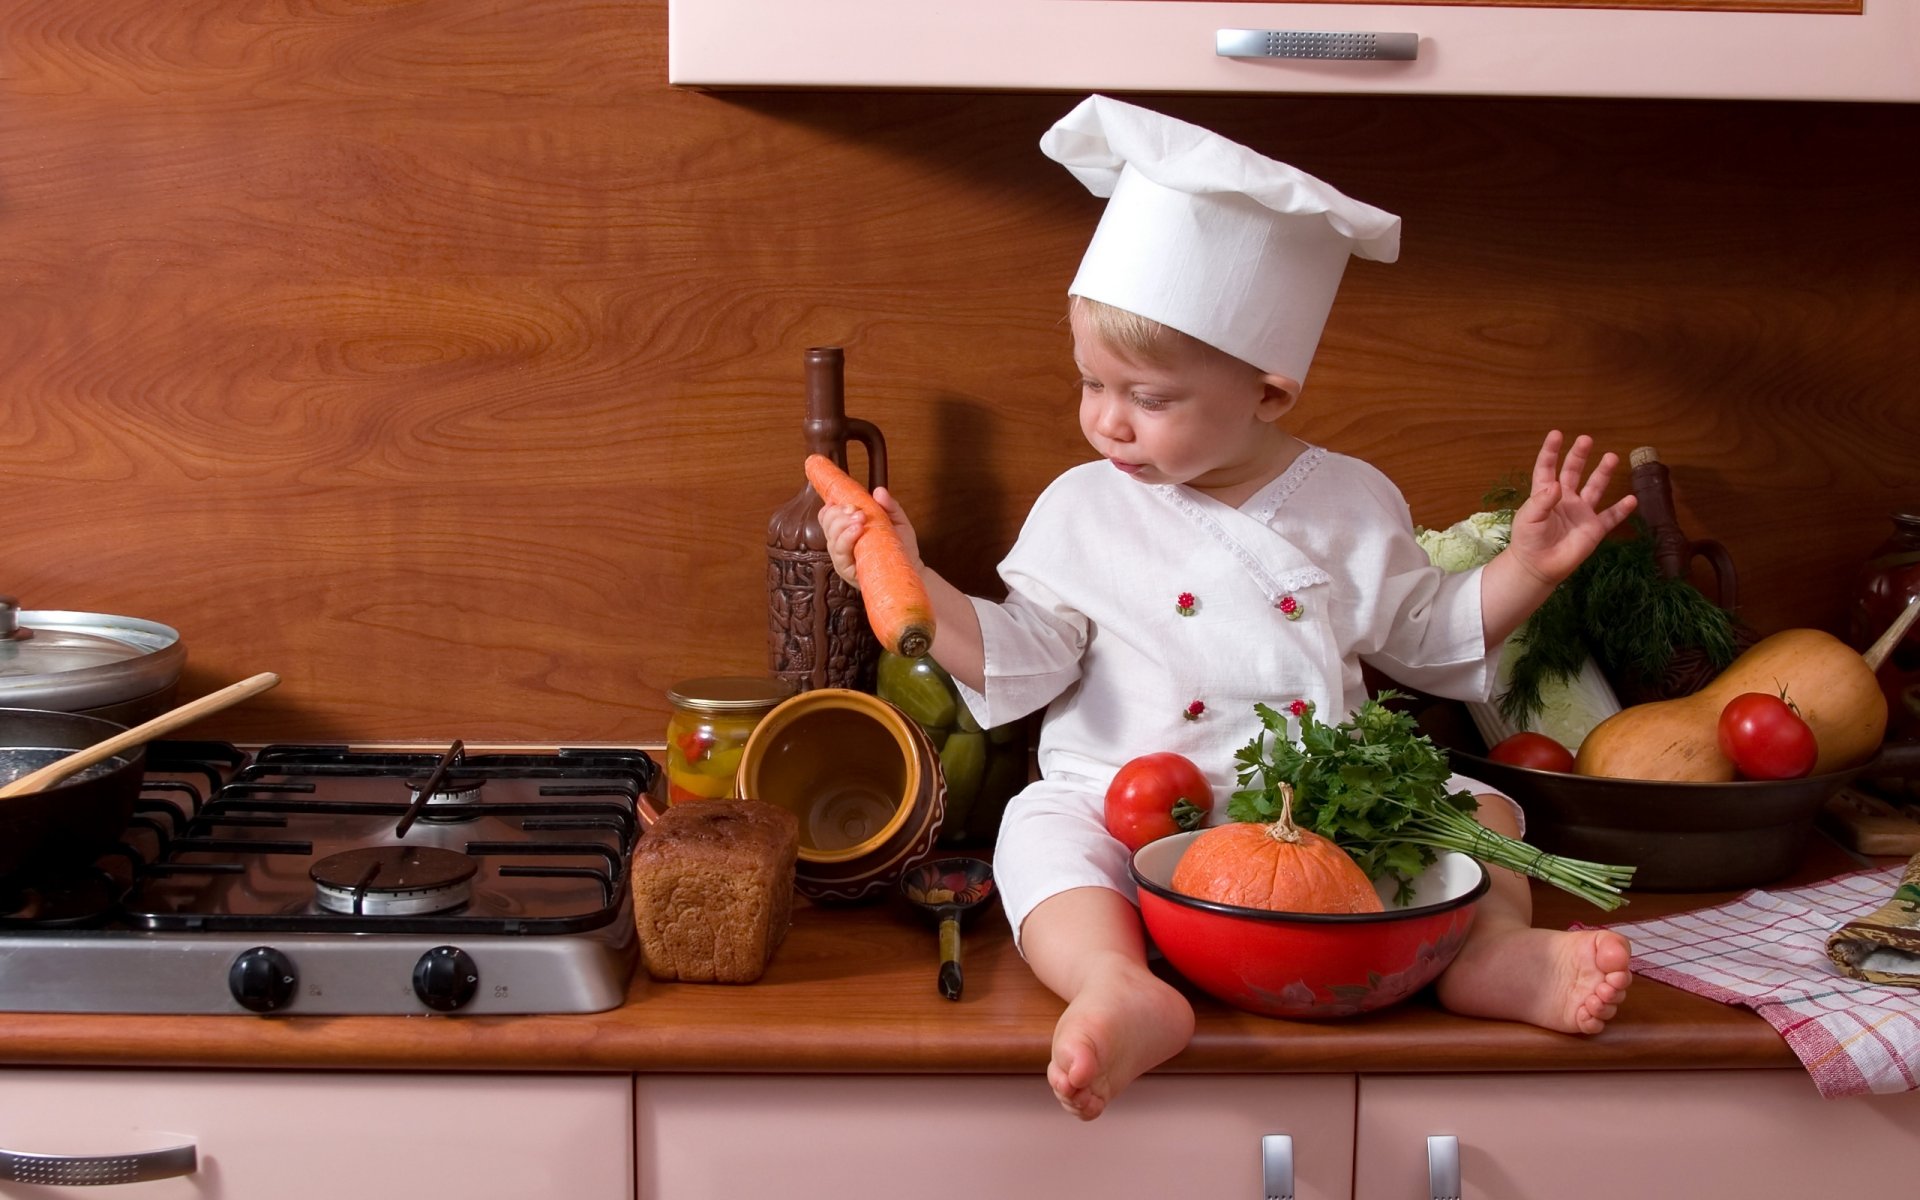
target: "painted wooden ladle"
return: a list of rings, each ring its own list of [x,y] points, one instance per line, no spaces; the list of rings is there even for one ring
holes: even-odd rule
[[[281,682],[277,673],[261,673],[196,699],[94,744],[57,759],[0,787],[0,799],[33,792],[56,785],[74,773],[268,690]]]
[[[938,978],[938,989],[947,1000],[960,1000],[962,986],[960,920],[963,913],[990,904],[997,896],[990,866],[984,859],[964,856],[930,860],[911,869],[901,879],[900,888],[906,899],[937,922],[942,961]]]

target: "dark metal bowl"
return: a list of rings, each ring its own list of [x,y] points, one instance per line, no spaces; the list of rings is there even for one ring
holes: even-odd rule
[[[1422,715],[1422,725],[1437,744],[1448,752],[1456,771],[1485,783],[1518,801],[1527,818],[1526,841],[1556,855],[1636,867],[1634,890],[1685,892],[1733,890],[1762,885],[1787,875],[1798,865],[1827,798],[1863,774],[1913,775],[1920,772],[1920,742],[1885,745],[1874,760],[1851,769],[1791,780],[1698,783],[1645,781],[1584,776],[1506,765],[1484,757],[1484,744],[1454,721]]]

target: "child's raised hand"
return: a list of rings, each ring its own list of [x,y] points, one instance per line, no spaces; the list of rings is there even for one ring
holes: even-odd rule
[[[828,551],[837,574],[852,586],[858,587],[857,569],[853,557],[853,546],[865,529],[866,517],[857,510],[847,506],[827,505],[822,507],[820,514],[821,525],[826,537]],[[879,486],[872,494],[875,501],[887,514],[894,529],[900,538],[909,560],[918,570],[921,566],[916,535],[910,522],[887,488]]]
[[[1582,483],[1593,444],[1588,435],[1577,436],[1561,462],[1562,434],[1557,430],[1547,433],[1533,469],[1530,496],[1515,514],[1507,551],[1549,588],[1568,577],[1592,552],[1601,540],[1628,517],[1637,505],[1631,493],[1605,509],[1598,508],[1618,463],[1617,455],[1605,453]]]

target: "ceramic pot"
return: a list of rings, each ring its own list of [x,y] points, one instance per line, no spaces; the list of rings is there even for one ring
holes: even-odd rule
[[[937,752],[921,727],[894,705],[865,692],[820,687],[780,703],[759,722],[745,746],[738,777],[739,795],[785,807],[799,819],[799,847],[794,886],[805,896],[824,903],[876,900],[894,888],[906,871],[932,854],[945,810],[945,782]]]

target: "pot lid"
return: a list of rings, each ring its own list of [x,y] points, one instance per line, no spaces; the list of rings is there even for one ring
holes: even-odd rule
[[[169,626],[137,618],[84,612],[20,610],[14,598],[0,596],[0,706],[74,712],[135,699],[166,687],[177,679],[186,656],[178,632]]]

